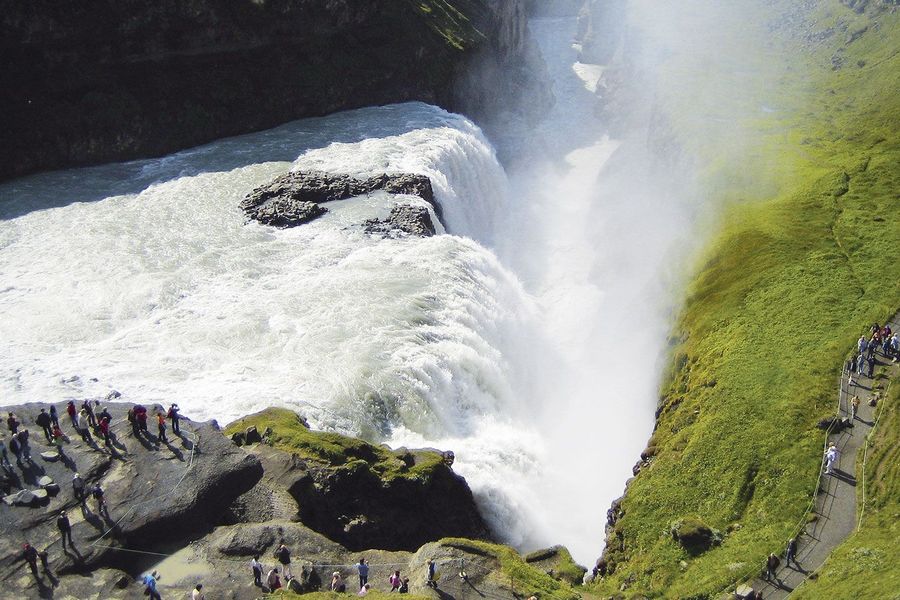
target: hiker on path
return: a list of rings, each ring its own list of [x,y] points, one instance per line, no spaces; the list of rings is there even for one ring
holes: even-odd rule
[[[792,560],[799,569],[800,566],[796,559],[797,547],[797,543],[796,538],[791,538],[787,544],[785,556],[785,563],[787,567],[790,567]]]
[[[6,422],[11,434],[15,435],[17,433],[20,423],[16,416],[13,412],[9,412]]]
[[[73,426],[77,431],[79,428],[78,421],[76,416],[77,412],[74,401],[70,400],[67,404],[66,410],[73,424]]]
[[[860,354],[857,360],[856,370],[859,375],[863,375],[866,363],[866,359],[865,354]]]
[[[168,443],[168,440],[166,436],[166,419],[164,414],[161,411],[157,413],[158,434],[158,438],[160,442]]]
[[[257,587],[261,587],[261,582],[263,570],[263,567],[259,560],[259,556],[257,554],[251,561],[251,566],[253,574],[254,579],[254,583]]]
[[[202,584],[197,584],[191,594],[191,600],[205,600],[205,596],[202,592]]]
[[[51,422],[54,427],[59,427],[59,420],[57,410],[55,405],[51,404],[49,410],[49,415],[51,419]]]
[[[274,555],[282,566],[282,571],[285,579],[289,579],[292,577],[291,564],[291,555],[289,549],[282,543]]]
[[[60,512],[56,522],[57,527],[60,532],[61,536],[63,550],[65,551],[67,538],[70,546],[74,547],[71,530],[71,524],[69,519],[65,510],[60,511]]]
[[[76,421],[76,429],[85,443],[91,444],[93,440],[90,432],[88,414],[86,410],[82,408],[76,416],[75,423]]]
[[[358,573],[360,590],[367,584],[368,580],[369,567],[364,557],[361,557],[359,563],[356,565]]]
[[[893,362],[897,362],[900,357],[900,333],[894,333],[891,338],[890,344],[893,357]]]
[[[854,395],[850,403],[850,417],[851,421],[855,420],[857,416],[860,403],[860,399],[858,395]]]
[[[833,466],[836,461],[838,456],[838,452],[834,442],[831,442],[825,452],[825,474],[833,474]]]
[[[127,415],[127,419],[131,426],[132,430],[132,434],[136,437],[138,436],[139,432],[136,414],[135,413],[134,407],[128,409]]]
[[[774,553],[770,553],[767,559],[766,566],[766,579],[770,581],[776,578],[776,570],[780,564],[780,560]]]
[[[279,568],[275,567],[269,571],[267,575],[266,582],[268,588],[270,592],[274,592],[276,590],[282,588],[280,578],[278,574],[278,569]]]
[[[112,420],[112,416],[109,412],[105,406],[100,408],[100,410],[97,414],[97,418],[98,422],[102,422],[104,418],[108,419],[111,424]]]
[[[48,562],[49,556],[46,549],[38,552],[38,556],[40,560],[43,573],[53,575]]]
[[[172,430],[175,435],[180,435],[180,429],[179,420],[180,418],[178,405],[173,403],[170,407],[167,414],[167,418],[171,420],[171,424]]]
[[[391,593],[399,589],[402,582],[402,578],[401,578],[399,570],[395,570],[393,574],[389,578],[389,582],[391,586]]]
[[[409,579],[408,577],[404,577],[398,590],[400,594],[405,594],[409,593]]]
[[[52,422],[50,416],[43,407],[42,409],[41,407],[39,415],[35,418],[35,423],[41,427],[48,443],[52,442],[52,430],[51,426]]]
[[[151,573],[144,576],[142,582],[145,587],[145,593],[149,598],[151,600],[161,600],[161,597],[157,589],[157,582],[160,578],[159,574],[154,569]]]
[[[78,472],[76,472],[72,480],[73,494],[76,500],[82,504],[84,504],[87,496],[85,489],[85,482]]]
[[[23,559],[27,562],[32,573],[35,578],[39,578],[37,566],[38,554],[37,550],[26,541],[23,548]]]
[[[858,352],[861,354],[865,353],[866,350],[868,346],[868,343],[865,337],[866,336],[861,336],[858,341]]]

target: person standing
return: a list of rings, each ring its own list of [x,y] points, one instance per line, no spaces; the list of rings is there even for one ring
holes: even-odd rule
[[[367,584],[368,580],[369,567],[364,557],[361,557],[357,567],[359,582],[360,589],[363,589],[366,584]]]
[[[766,579],[770,581],[776,579],[776,572],[778,567],[780,563],[780,559],[773,553],[770,553],[767,559],[766,568]]]
[[[437,584],[435,576],[435,562],[430,558],[427,562],[428,571],[426,584],[430,587],[436,590],[437,588]]]
[[[191,600],[205,600],[205,596],[201,591],[203,587],[202,584],[197,584],[191,594]]]
[[[261,582],[263,570],[263,567],[259,560],[259,556],[257,554],[251,561],[251,566],[253,574],[254,580],[254,585],[261,587]]]
[[[166,420],[165,416],[162,411],[157,412],[158,434],[158,438],[160,442],[168,443],[168,440],[166,436]]]
[[[13,412],[9,412],[6,422],[9,429],[12,435],[14,435],[18,432],[18,428],[20,424],[16,416]]]
[[[408,577],[404,577],[398,590],[400,594],[405,594],[409,593],[409,579]]]
[[[52,442],[53,437],[51,428],[52,422],[50,416],[43,407],[42,409],[41,407],[39,415],[35,419],[36,424],[41,427],[48,443]]]
[[[22,458],[29,463],[31,460],[29,440],[29,432],[27,429],[23,429],[16,434],[20,446]]]
[[[86,443],[91,444],[93,441],[90,431],[88,413],[83,407],[77,415],[76,422],[76,428],[81,436],[83,441]]]
[[[291,563],[291,555],[289,549],[282,543],[276,553],[276,558],[282,566],[282,571],[286,580],[292,578]]]
[[[172,430],[175,435],[180,435],[180,427],[179,420],[180,418],[178,405],[173,403],[170,407],[167,414],[167,418],[171,420],[171,424]]]
[[[160,578],[159,574],[155,570],[144,576],[142,581],[145,587],[145,593],[149,598],[151,600],[161,600],[161,597],[157,589],[157,583]]]
[[[399,589],[401,585],[402,581],[399,570],[395,570],[393,574],[389,578],[389,582],[391,586],[391,593]]]
[[[838,454],[837,449],[834,442],[831,442],[825,452],[825,474],[833,474],[833,466],[837,459]]]
[[[57,527],[61,535],[62,547],[65,552],[66,546],[67,539],[69,546],[74,547],[71,530],[71,524],[69,519],[65,510],[62,510],[59,515],[56,521]]]
[[[66,410],[72,422],[73,426],[77,431],[79,428],[77,417],[77,410],[74,401],[70,400],[67,404]]]
[[[268,588],[270,592],[274,592],[276,590],[281,588],[281,585],[278,568],[275,567],[269,571],[267,575],[266,582]]]
[[[21,458],[22,451],[21,446],[17,436],[13,435],[9,443],[9,448],[11,452],[15,455],[17,459],[17,463],[21,465],[22,456]]]
[[[858,413],[858,409],[860,404],[860,399],[858,395],[854,395],[850,403],[850,417],[851,421],[856,419]]]
[[[874,370],[876,362],[874,355],[870,354],[867,359],[868,372],[868,376],[871,380],[874,374]]]
[[[75,498],[79,503],[84,504],[87,495],[85,489],[85,482],[78,472],[76,472],[72,479],[73,494]]]
[[[11,468],[12,466],[8,458],[7,448],[4,443],[0,439],[0,465],[6,467]]]
[[[59,427],[59,422],[57,410],[55,405],[51,404],[49,410],[49,415],[51,419],[51,422],[54,427]]]
[[[338,593],[343,593],[347,590],[339,571],[334,571],[332,576],[331,587],[331,591]]]
[[[99,515],[106,512],[106,505],[104,495],[104,491],[101,486],[98,484],[93,487],[92,495],[95,500],[97,504],[97,510]]]
[[[109,419],[105,417],[101,419],[99,425],[99,429],[100,433],[104,440],[105,444],[108,448],[111,444],[109,429]]]
[[[26,542],[23,548],[23,558],[27,563],[34,577],[38,579],[38,567],[37,569],[38,552],[31,544]]]
[[[87,425],[96,429],[97,423],[90,400],[85,400],[82,405],[81,413],[83,419],[86,414],[87,418]]]
[[[868,346],[868,343],[865,336],[864,335],[859,337],[858,344],[858,351],[860,354],[864,354]]]
[[[796,538],[791,538],[788,543],[786,548],[785,559],[785,563],[787,567],[790,567],[792,560],[799,569],[799,564],[796,559],[797,547],[797,543]]]

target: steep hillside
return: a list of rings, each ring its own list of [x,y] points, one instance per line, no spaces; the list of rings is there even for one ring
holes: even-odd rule
[[[289,120],[363,106],[415,100],[431,102],[476,117],[500,107],[541,112],[543,104],[517,104],[526,89],[540,88],[541,62],[528,37],[523,1],[475,0],[356,0],[242,0],[220,4],[203,0],[147,3],[128,0],[85,4],[45,1],[11,4],[0,16],[0,180],[40,170],[162,154],[222,137],[264,129]],[[491,79],[492,94],[478,89],[474,82]]]
[[[900,302],[900,267],[895,254],[900,232],[900,140],[897,133],[900,120],[900,25],[896,11],[883,3],[855,3],[855,8],[829,0],[816,3],[774,2],[754,8],[757,14],[733,19],[709,35],[722,37],[723,44],[705,60],[712,86],[657,100],[673,136],[699,166],[701,185],[728,204],[716,236],[698,263],[680,316],[672,333],[671,370],[662,388],[656,431],[649,442],[643,467],[614,514],[596,592],[638,596],[712,598],[735,582],[758,574],[768,553],[782,551],[785,541],[798,530],[815,484],[824,434],[814,425],[832,413],[839,370],[855,339],[872,323],[894,314]],[[703,544],[681,546],[672,536],[690,525],[709,534]],[[692,91],[690,75],[676,54],[665,64],[663,77],[680,78]],[[742,90],[737,117],[717,99],[731,87]],[[739,54],[748,45],[760,51],[753,56]]]

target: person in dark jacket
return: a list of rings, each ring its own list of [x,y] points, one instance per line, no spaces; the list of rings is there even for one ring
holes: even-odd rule
[[[791,538],[787,544],[785,556],[785,562],[786,566],[790,567],[792,560],[799,569],[799,564],[796,559],[797,547],[798,547],[797,543],[796,538]]]
[[[58,427],[59,425],[58,414],[55,405],[51,404],[49,410],[49,415],[51,419],[51,422],[54,427]]]
[[[29,543],[25,542],[23,549],[23,558],[27,563],[31,571],[35,578],[39,577],[37,568],[38,554],[37,550]]]
[[[774,553],[770,553],[767,560],[766,565],[766,579],[770,581],[776,579],[776,573],[777,569],[780,564],[780,560]]]
[[[20,424],[16,416],[13,412],[9,412],[8,417],[6,421],[9,429],[14,436],[17,432]]]
[[[67,539],[69,546],[74,547],[71,530],[71,524],[69,519],[65,510],[60,512],[56,522],[57,527],[60,532],[61,536],[63,550],[65,551]]]
[[[171,421],[172,432],[176,435],[180,435],[180,426],[179,421],[180,419],[179,408],[177,404],[172,404],[169,409],[167,414],[167,418]]]
[[[49,415],[44,408],[41,408],[39,414],[34,421],[41,427],[48,443],[52,441],[53,438],[51,424],[52,426],[52,421]]]
[[[276,552],[276,557],[282,566],[282,573],[286,579],[290,579],[292,577],[291,564],[291,555],[289,550],[285,544],[281,544],[279,548]]]

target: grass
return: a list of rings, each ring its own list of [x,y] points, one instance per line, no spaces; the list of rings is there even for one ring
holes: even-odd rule
[[[673,128],[707,169],[702,181],[728,204],[717,235],[700,259],[673,334],[671,369],[661,390],[660,415],[651,443],[658,451],[653,461],[629,486],[607,555],[615,571],[591,587],[595,593],[656,597],[713,598],[738,580],[757,574],[770,551],[779,551],[801,525],[817,475],[823,436],[814,423],[835,411],[837,377],[845,357],[866,325],[893,315],[900,303],[900,261],[895,260],[900,232],[900,141],[896,132],[900,121],[900,69],[898,16],[885,13],[856,14],[834,0],[826,0],[809,17],[821,29],[844,21],[852,31],[867,23],[870,31],[848,46],[842,33],[814,44],[769,29],[766,20],[742,24],[744,36],[765,36],[765,78],[779,85],[752,87],[760,97],[740,98],[747,105],[776,104],[778,112],[745,118],[732,127],[746,136],[739,153],[728,147],[729,137],[697,137],[692,117],[697,109],[671,98]],[[694,556],[674,542],[669,532],[673,521],[697,517],[714,529],[726,532],[721,544]],[[897,530],[874,531],[897,511],[872,518],[869,534],[876,549]],[[878,598],[895,589],[887,579],[870,582]],[[886,549],[876,558],[883,576],[892,565]],[[845,66],[834,72],[830,60],[840,47]],[[719,68],[733,68],[724,55]],[[886,470],[879,477],[897,477]]]
[[[900,546],[896,543],[900,537],[900,408],[900,383],[895,380],[888,390],[877,429],[871,440],[871,448],[866,464],[866,507],[861,528],[837,548],[820,570],[816,579],[810,580],[796,590],[794,597],[809,600],[823,598],[869,598],[900,599]],[[863,472],[859,464],[857,472]]]
[[[508,580],[513,590],[518,594],[526,597],[535,595],[542,600],[579,600],[581,596],[567,582],[557,580],[541,570],[530,565],[513,549],[504,545],[458,538],[445,538],[440,541],[441,545],[459,549],[466,552],[492,557],[498,560],[500,568],[500,574],[504,581]]]
[[[384,446],[377,446],[358,439],[330,432],[314,431],[305,426],[298,414],[286,409],[270,408],[240,419],[228,425],[225,429],[226,435],[242,432],[253,425],[261,435],[269,427],[272,431],[268,442],[275,448],[297,455],[302,458],[322,465],[346,469],[369,468],[386,482],[396,478],[417,479],[427,479],[435,469],[444,462],[440,453],[427,450],[393,451]]]
[[[349,597],[356,597],[356,595],[346,593],[342,594],[334,592],[314,592],[303,594],[297,594],[285,591],[282,591],[261,596],[268,600],[277,600],[281,599],[288,600],[345,600]],[[396,600],[400,595],[372,590],[365,597],[370,600]],[[413,594],[406,594],[402,596],[403,600],[433,600],[428,596]]]

